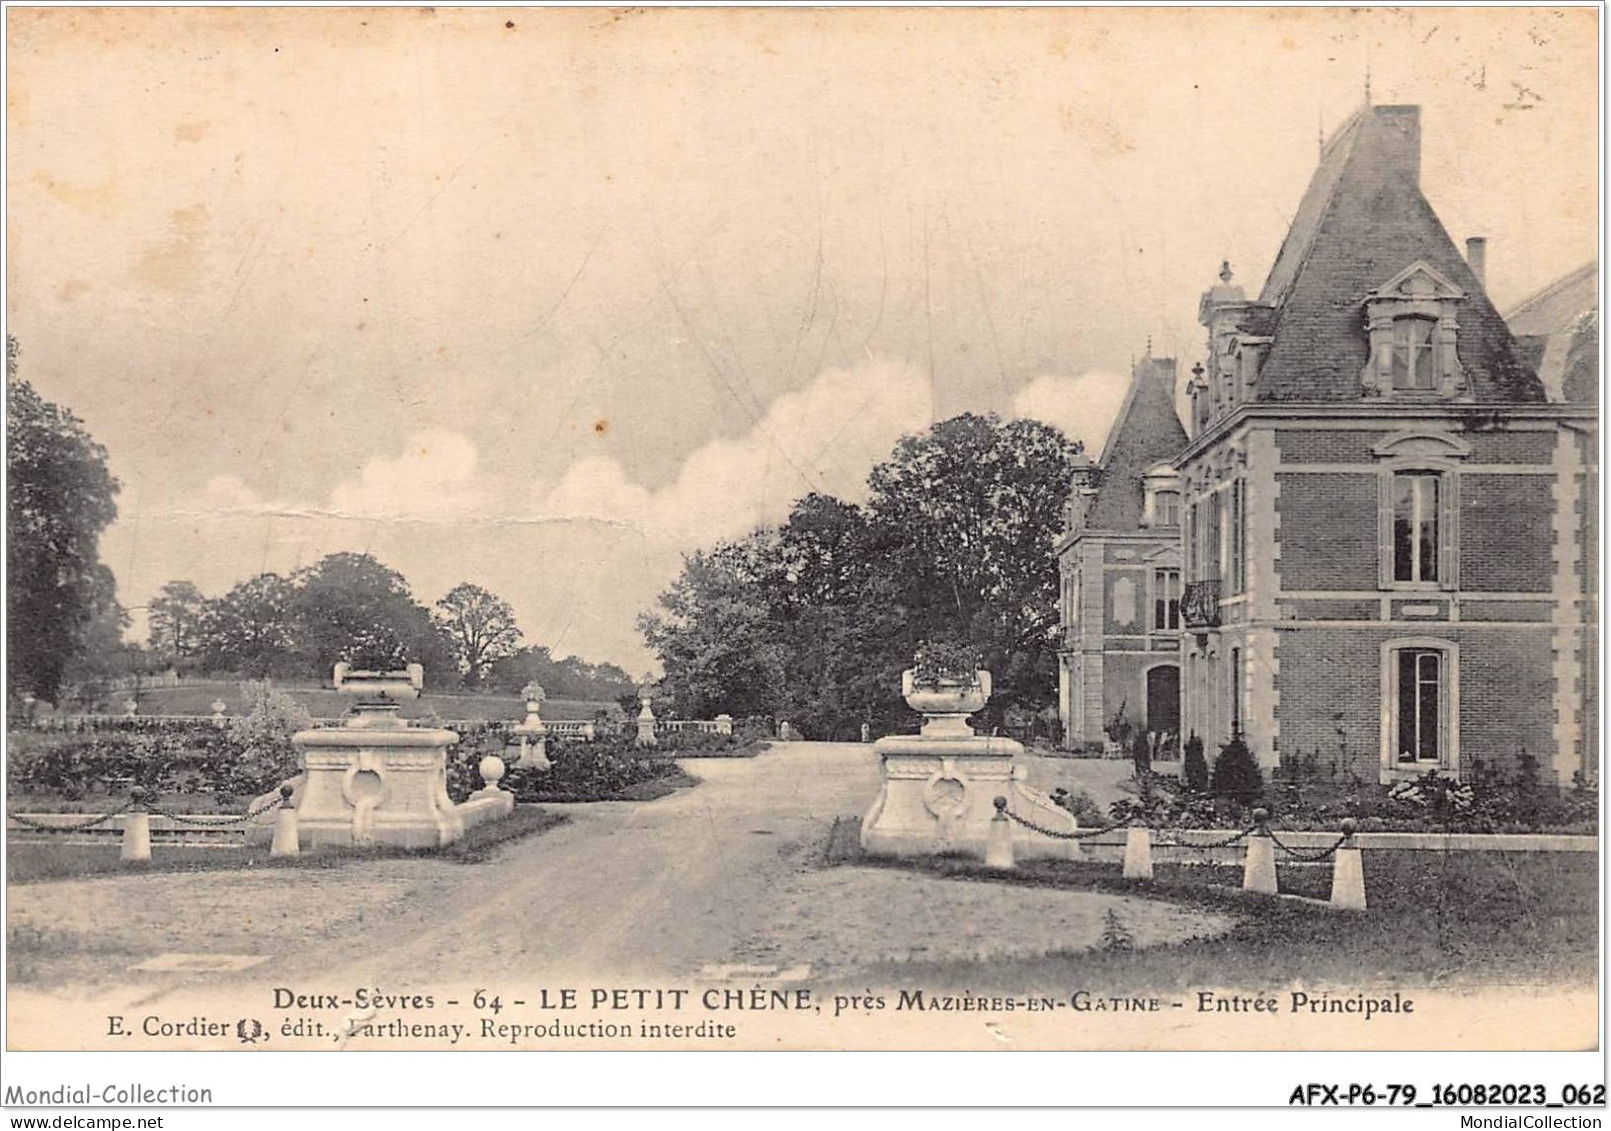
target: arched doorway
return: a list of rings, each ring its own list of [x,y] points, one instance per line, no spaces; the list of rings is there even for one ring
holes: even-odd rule
[[[1161,664],[1146,670],[1146,730],[1150,733],[1172,733],[1178,738],[1180,724],[1180,668],[1174,664]]]

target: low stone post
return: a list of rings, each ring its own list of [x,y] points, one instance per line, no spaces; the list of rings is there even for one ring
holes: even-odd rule
[[[1269,813],[1266,809],[1258,808],[1253,811],[1253,820],[1257,826],[1248,838],[1242,890],[1274,896],[1278,891],[1274,844],[1268,828]]]
[[[780,721],[778,725],[778,736],[781,741],[792,741],[792,729],[790,725],[787,721]]]
[[[132,697],[125,701],[123,705],[126,717],[135,717],[138,712],[138,700]]]
[[[994,799],[995,814],[991,819],[987,836],[985,858],[986,866],[994,869],[1009,870],[1014,868],[1013,841],[1011,822],[1006,812],[1008,798],[997,795]]]
[[[131,792],[133,810],[125,817],[120,852],[120,861],[126,865],[150,864],[151,859],[150,815],[147,809],[147,794],[143,787],[136,786]]]
[[[1353,818],[1346,818],[1340,826],[1345,841],[1336,849],[1330,901],[1331,906],[1339,910],[1363,911],[1367,909],[1361,853],[1354,840],[1357,824]]]
[[[269,843],[269,856],[294,856],[302,850],[302,845],[297,836],[296,825],[296,806],[291,803],[291,795],[296,792],[296,787],[287,781],[280,789],[280,807],[274,811],[274,837]]]
[[[715,716],[716,730],[717,735],[732,736],[734,729],[733,724],[734,720],[730,714],[722,713]]]
[[[871,731],[870,724],[863,722],[860,728],[860,741],[863,743],[869,743],[871,740]]]
[[[222,727],[226,724],[225,713],[227,709],[227,704],[221,699],[216,699],[211,703],[212,718],[216,726]]]
[[[1127,828],[1122,875],[1126,879],[1150,881],[1154,878],[1150,836],[1148,827],[1133,825]]]

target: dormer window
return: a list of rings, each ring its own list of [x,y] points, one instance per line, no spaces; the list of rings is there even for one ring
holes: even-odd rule
[[[1180,519],[1180,492],[1175,490],[1159,490],[1155,496],[1155,515],[1157,520],[1156,525],[1173,527],[1179,525]]]
[[[1368,398],[1439,399],[1467,399],[1470,390],[1458,357],[1458,305],[1466,294],[1423,260],[1409,266],[1365,298],[1365,320],[1371,353],[1361,374],[1362,394]]]
[[[1178,527],[1181,520],[1181,495],[1178,475],[1168,464],[1153,467],[1143,474],[1143,496],[1142,525],[1149,528],[1166,527]]]
[[[1417,391],[1434,392],[1437,388],[1435,357],[1435,343],[1436,321],[1427,317],[1407,316],[1394,320],[1391,368],[1393,390],[1398,391]]]

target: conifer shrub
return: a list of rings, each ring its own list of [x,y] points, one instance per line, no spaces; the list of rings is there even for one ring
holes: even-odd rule
[[[1199,793],[1207,792],[1210,784],[1210,774],[1204,751],[1203,740],[1194,733],[1185,742],[1183,752],[1183,774],[1186,786],[1192,791]]]
[[[1222,746],[1213,768],[1212,791],[1216,797],[1232,800],[1244,805],[1251,805],[1263,796],[1264,788],[1263,775],[1244,739],[1238,735]]]

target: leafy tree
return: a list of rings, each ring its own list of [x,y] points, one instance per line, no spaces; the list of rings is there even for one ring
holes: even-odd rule
[[[554,697],[602,701],[614,701],[624,694],[633,694],[634,682],[626,672],[615,664],[595,664],[570,655],[556,661],[547,646],[531,645],[492,662],[488,668],[482,685],[508,694],[518,694],[525,685],[534,680],[542,685],[547,693]]]
[[[83,647],[69,658],[63,668],[60,698],[89,711],[102,704],[112,693],[114,681],[148,674],[157,667],[151,654],[123,638],[131,620],[123,607],[108,596],[100,602],[84,629],[82,637]],[[110,594],[112,580],[102,566],[102,583]]]
[[[289,614],[294,651],[303,673],[323,677],[339,662],[346,661],[360,668],[392,670],[411,662],[424,665],[429,679],[441,684],[457,673],[450,646],[435,626],[427,609],[414,600],[403,577],[368,554],[348,553],[331,554],[294,575]]]
[[[107,454],[73,413],[42,398],[16,371],[20,351],[15,339],[7,338],[7,669],[9,694],[19,697],[24,691],[53,702],[58,696],[67,662],[84,651],[91,624],[115,607],[113,579],[99,560],[99,537],[116,516],[115,496],[120,486],[107,467]]]
[[[994,415],[965,414],[933,425],[926,434],[902,438],[890,459],[874,468],[869,478],[873,556],[890,575],[910,642],[959,640],[980,648],[995,679],[996,693],[989,710],[997,714],[1014,701],[1036,706],[1052,701],[1056,683],[1057,573],[1054,552],[1075,457],[1083,450],[1054,427],[1028,419],[1003,422]]]
[[[207,599],[190,580],[169,581],[150,602],[148,608],[150,647],[157,655],[176,663],[195,655],[201,650],[203,621],[207,611]]]
[[[867,508],[815,493],[799,500],[785,524],[686,558],[681,577],[638,624],[666,671],[665,685],[682,714],[763,713],[798,721],[812,734],[854,736],[863,720],[886,730],[911,718],[898,696],[899,678],[920,641],[980,651],[996,677],[995,716],[1015,702],[1033,708],[1051,702],[1055,690],[1056,570],[1053,549],[1077,447],[1048,425],[964,415],[902,440],[889,460],[872,470]]]
[[[521,636],[512,608],[507,602],[479,586],[466,582],[455,587],[437,602],[435,618],[439,629],[451,643],[460,670],[471,684],[480,684],[489,667],[496,661],[513,655],[518,649]]]
[[[698,718],[724,712],[736,715],[769,713],[784,682],[784,655],[772,627],[763,578],[770,567],[775,535],[759,531],[750,537],[686,557],[681,575],[659,601],[661,612],[639,616],[639,627],[650,647],[659,653],[666,675],[663,686],[681,713]]]
[[[201,649],[203,664],[208,670],[229,671],[256,678],[289,674],[294,669],[293,638],[290,618],[295,589],[291,581],[274,573],[265,573],[238,584],[222,597],[206,604],[201,625]]]

